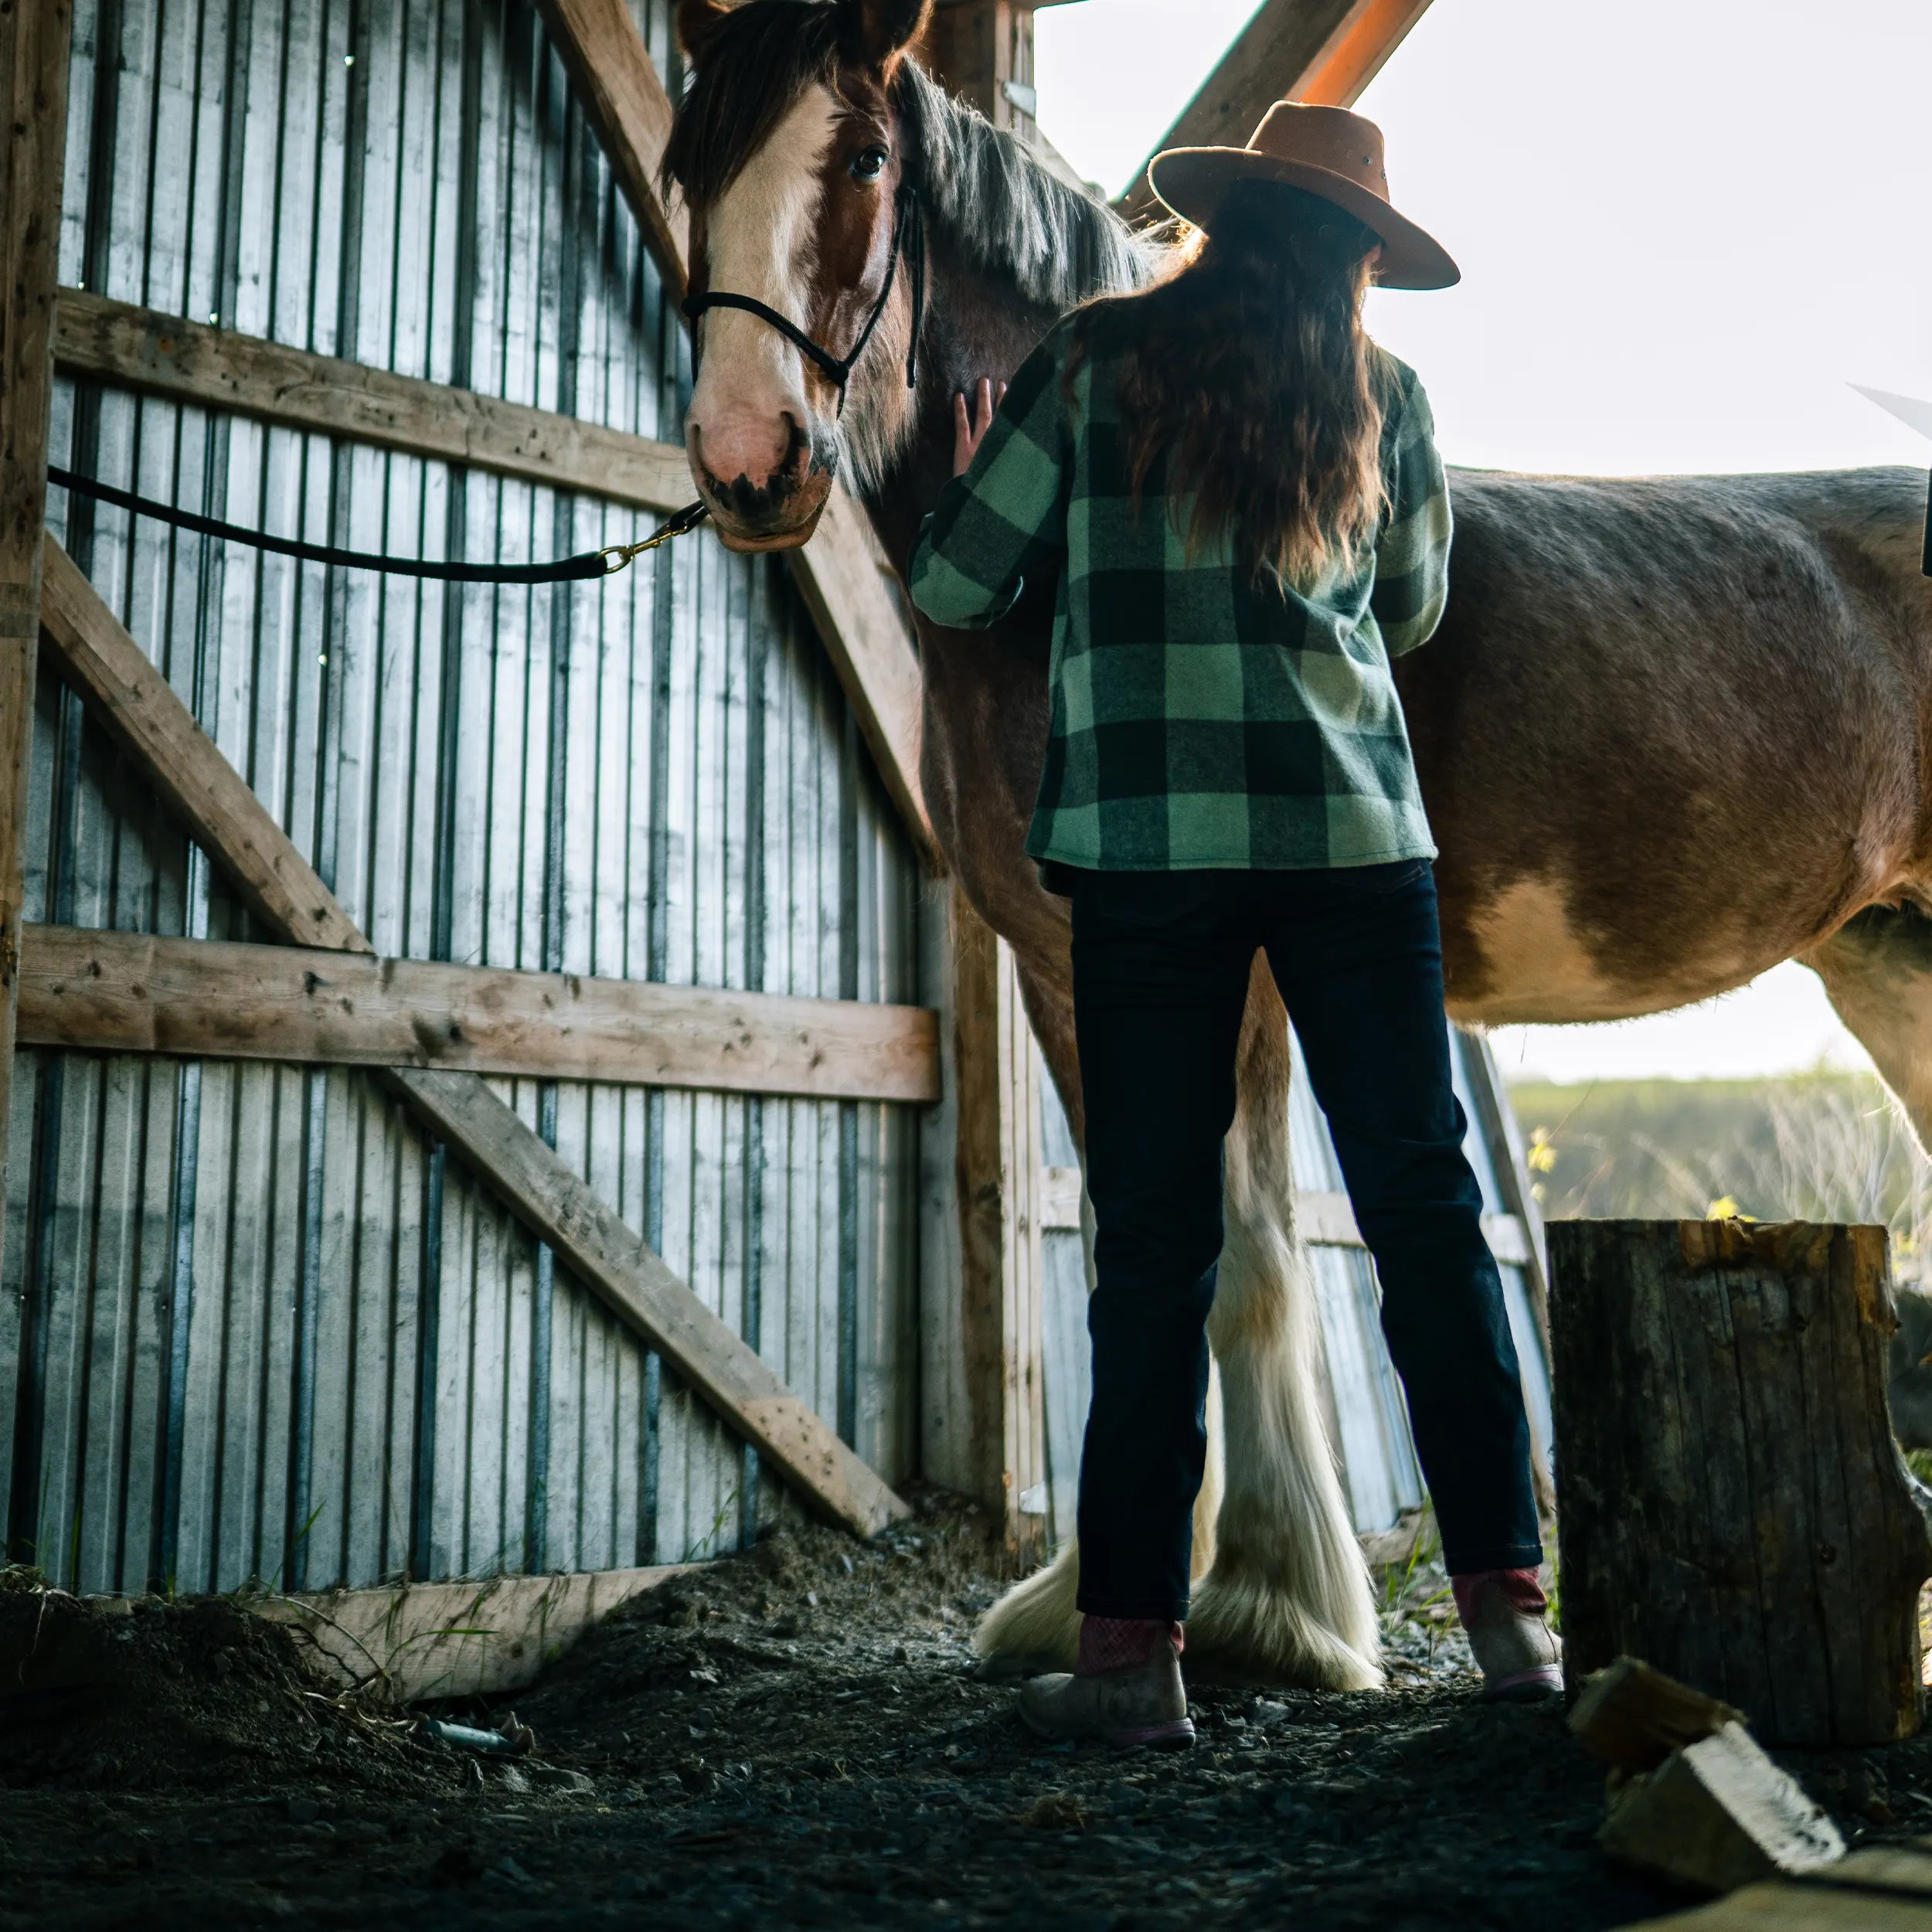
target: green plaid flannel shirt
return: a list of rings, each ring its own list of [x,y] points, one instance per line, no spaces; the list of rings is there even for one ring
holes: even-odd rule
[[[1039,861],[1096,869],[1294,869],[1352,866],[1434,855],[1389,659],[1427,641],[1445,604],[1451,515],[1429,406],[1413,370],[1385,355],[1387,399],[1382,457],[1389,505],[1374,547],[1350,572],[1331,571],[1305,594],[1254,584],[1226,539],[1185,555],[1185,505],[1168,515],[1157,462],[1138,518],[1131,511],[1127,437],[1117,398],[1117,370],[1099,331],[1068,394],[1063,380],[1070,325],[1062,322],[1022,366],[967,474],[949,485],[923,532],[912,566],[912,600],[936,624],[969,629],[995,624],[1012,606],[1028,576],[1056,573],[1049,746],[1027,849]]]

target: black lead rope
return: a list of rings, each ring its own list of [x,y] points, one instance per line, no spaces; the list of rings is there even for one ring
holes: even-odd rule
[[[709,513],[702,500],[684,507],[638,543],[613,546],[545,563],[515,565],[428,561],[355,551],[269,535],[184,510],[51,465],[46,473],[49,483],[199,534],[318,564],[444,581],[506,585],[529,585],[600,578],[621,570],[636,556],[696,528]]]
[[[901,255],[910,257],[913,304],[912,328],[906,360],[906,386],[917,387],[918,349],[926,301],[926,254],[922,206],[916,188],[910,182],[903,183],[896,195],[893,230],[883,286],[852,348],[844,358],[836,357],[782,313],[754,298],[731,292],[711,291],[685,298],[682,312],[692,321],[712,308],[730,308],[748,313],[767,323],[788,339],[836,386],[842,413],[849,379],[890,302]]]

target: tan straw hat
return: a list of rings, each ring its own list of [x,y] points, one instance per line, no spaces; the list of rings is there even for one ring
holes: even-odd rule
[[[1273,106],[1245,148],[1187,148],[1165,150],[1151,162],[1148,177],[1155,195],[1173,213],[1199,227],[1210,229],[1223,196],[1234,182],[1247,179],[1273,181],[1304,189],[1340,207],[1376,233],[1383,244],[1376,278],[1384,287],[1414,289],[1447,288],[1460,280],[1460,270],[1439,243],[1390,206],[1381,130],[1374,122],[1342,108],[1283,101]]]

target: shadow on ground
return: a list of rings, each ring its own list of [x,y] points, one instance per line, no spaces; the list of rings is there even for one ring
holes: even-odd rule
[[[981,1525],[947,1498],[927,1497],[913,1522],[866,1545],[818,1528],[776,1531],[752,1552],[685,1576],[616,1614],[529,1692],[444,1714],[492,1720],[512,1709],[539,1736],[537,1758],[510,1764],[423,1745],[403,1724],[318,1695],[290,1634],[226,1602],[117,1615],[26,1590],[0,1594],[0,1646],[53,1645],[69,1681],[0,1699],[0,1928],[257,1924],[711,1927],[1056,1926],[1093,1932],[1199,1932],[1200,1927],[1603,1928],[1636,1923],[1682,1903],[1610,1869],[1595,1845],[1603,1781],[1551,1710],[1482,1707],[1438,1571],[1423,1563],[1384,1575],[1393,1688],[1381,1696],[1200,1691],[1199,1749],[1172,1758],[1043,1747],[1019,1729],[1007,1692],[974,1680],[967,1632],[999,1582]],[[1914,1743],[1880,1753],[1787,1759],[1854,1842],[1932,1829],[1932,1748]]]

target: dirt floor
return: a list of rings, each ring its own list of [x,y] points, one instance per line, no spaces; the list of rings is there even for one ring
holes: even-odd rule
[[[494,1723],[511,1710],[537,1734],[536,1755],[512,1764],[424,1743],[406,1723],[321,1695],[291,1634],[226,1600],[110,1612],[37,1590],[19,1573],[0,1594],[0,1657],[32,1659],[0,1692],[0,1932],[97,1926],[401,1925],[950,1927],[1049,1925],[1085,1932],[1198,1932],[1199,1927],[1601,1928],[1637,1923],[1682,1903],[1608,1868],[1596,1845],[1603,1781],[1551,1710],[1482,1707],[1438,1570],[1384,1572],[1393,1689],[1385,1696],[1199,1691],[1196,1750],[1164,1757],[1043,1747],[1014,1720],[1009,1690],[976,1681],[967,1632],[999,1583],[975,1520],[944,1498],[927,1498],[913,1522],[867,1545],[820,1529],[775,1532],[753,1552],[679,1578],[609,1619],[529,1691],[442,1716]],[[1855,1843],[1932,1831],[1932,1742],[1875,1752],[1786,1759]]]

